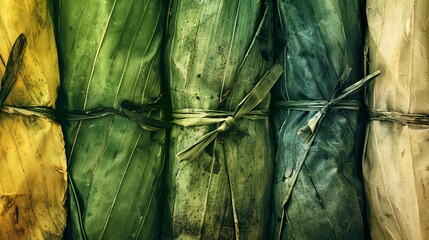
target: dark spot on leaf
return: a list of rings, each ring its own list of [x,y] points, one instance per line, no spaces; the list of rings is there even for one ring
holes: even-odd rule
[[[262,58],[267,61],[269,61],[269,53],[265,50],[264,49],[261,53]]]
[[[213,170],[213,174],[218,174],[220,171],[221,166],[218,158],[216,156],[214,160],[215,161],[214,163]]]
[[[19,211],[18,206],[15,206],[15,216],[13,220],[14,224],[18,224],[19,220]]]

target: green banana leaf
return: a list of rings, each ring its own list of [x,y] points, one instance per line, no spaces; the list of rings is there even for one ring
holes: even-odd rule
[[[163,226],[163,237],[169,239],[261,239],[267,236],[270,188],[272,180],[273,146],[267,114],[270,99],[263,94],[255,98],[262,88],[267,89],[266,83],[277,79],[278,68],[273,70],[261,81],[264,75],[272,66],[272,8],[264,1],[240,1],[218,0],[199,1],[191,0],[173,1],[171,2],[166,51],[167,72],[172,104],[173,125],[170,137],[170,150],[166,175],[166,181],[168,208]],[[240,102],[260,81],[261,83],[240,110],[235,111]],[[242,115],[247,107],[258,104],[252,112]]]
[[[284,74],[273,89],[273,102],[275,109],[271,118],[275,128],[277,149],[274,171],[273,230],[273,239],[360,239],[364,238],[363,203],[363,192],[359,170],[362,142],[362,128],[360,124],[358,111],[349,109],[357,109],[359,105],[355,100],[362,101],[362,94],[353,94],[341,103],[326,112],[322,110],[323,102],[318,108],[310,105],[335,98],[343,90],[361,78],[363,74],[362,64],[363,54],[360,24],[360,2],[356,0],[347,1],[331,0],[317,1],[307,0],[295,1],[277,0],[278,15],[279,59],[284,69]],[[293,107],[287,105],[292,103]]]
[[[63,111],[64,120],[62,124],[65,135],[70,180],[68,200],[69,217],[67,234],[70,239],[158,239],[160,228],[160,212],[161,202],[160,191],[161,177],[166,149],[166,131],[151,125],[142,124],[139,119],[163,119],[163,112],[154,104],[161,94],[162,74],[161,70],[162,62],[161,45],[164,32],[165,20],[164,2],[159,0],[131,1],[102,0],[89,1],[61,0],[58,4],[58,42],[62,85],[59,106]]]

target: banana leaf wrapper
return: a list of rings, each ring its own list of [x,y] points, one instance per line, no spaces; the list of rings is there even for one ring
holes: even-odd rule
[[[196,1],[184,0],[171,2],[166,52],[166,59],[174,123],[171,132],[166,182],[168,209],[164,224],[163,237],[170,239],[261,239],[268,236],[267,227],[269,212],[270,186],[272,179],[273,147],[268,118],[251,119],[253,115],[240,118],[226,131],[220,134],[200,152],[193,154],[188,160],[179,157],[183,151],[194,144],[205,135],[223,124],[192,124],[193,120],[197,122],[207,114],[215,114],[225,111],[231,115],[238,105],[272,66],[272,9],[263,1],[228,1],[224,0]],[[181,119],[182,123],[178,124],[175,115],[179,109],[189,113],[201,111],[197,116]],[[268,94],[253,110],[262,112],[268,110],[269,100]]]
[[[327,101],[334,97],[333,90],[341,86],[349,86],[359,80],[363,74],[362,62],[363,52],[360,25],[360,2],[331,0],[319,1],[289,1],[279,0],[277,4],[278,14],[278,44],[279,60],[284,68],[284,74],[273,89],[273,109],[272,120],[275,129],[277,148],[274,171],[274,194],[272,227],[273,239],[360,239],[364,238],[363,203],[363,190],[359,170],[359,160],[362,152],[363,130],[360,124],[358,111],[344,109],[350,102],[362,100],[362,93],[352,94],[336,109],[335,105],[324,114],[320,108],[312,108],[311,103],[317,101]],[[321,113],[323,117],[319,121],[314,133],[307,138],[299,132]],[[283,101],[303,101],[302,109],[278,107]],[[348,66],[352,69],[346,81],[339,83],[344,73]]]
[[[65,135],[70,180],[69,195],[69,227],[66,236],[71,239],[158,239],[160,227],[160,210],[161,203],[160,192],[161,174],[164,164],[166,132],[163,128],[155,131],[145,129],[134,119],[124,116],[125,107],[124,102],[144,106],[152,106],[161,94],[161,43],[163,38],[165,13],[163,1],[156,0],[134,1],[81,1],[61,0],[58,5],[58,36],[62,90],[60,102],[64,115],[63,127]],[[164,114],[159,107],[150,107],[138,115],[152,119],[162,119]]]
[[[376,115],[370,114],[372,120],[367,127],[366,145],[363,162],[363,168],[365,188],[369,210],[369,222],[372,239],[429,239],[429,195],[428,191],[429,179],[429,150],[428,146],[429,132],[429,99],[428,95],[429,87],[429,34],[427,30],[429,15],[429,2],[421,0],[401,2],[397,1],[388,2],[369,0],[367,4],[369,59],[369,70],[381,69],[381,75],[369,88],[366,100],[370,110],[375,111]]]
[[[61,239],[66,223],[66,213],[64,206],[67,185],[66,162],[63,137],[60,124],[56,122],[53,116],[58,87],[60,82],[56,47],[53,28],[52,7],[52,1],[47,1],[42,4],[36,1],[0,1],[0,75],[2,79],[2,86],[0,92],[1,103],[0,120],[0,191],[0,239]],[[12,56],[20,56],[21,61]],[[15,70],[9,71],[13,65]]]

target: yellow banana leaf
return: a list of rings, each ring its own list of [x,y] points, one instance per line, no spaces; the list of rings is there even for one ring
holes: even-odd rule
[[[369,225],[372,238],[376,240],[381,239],[408,239],[417,240],[429,239],[429,142],[429,30],[429,0],[395,1],[367,0],[367,7],[369,55],[369,70],[382,69],[381,74],[370,88],[366,99],[370,109],[370,116],[372,120],[367,129],[367,142],[363,165],[367,201],[369,209]]]
[[[67,184],[66,163],[63,137],[60,125],[52,118],[59,85],[59,75],[56,46],[54,37],[51,1],[42,2],[21,0],[13,1],[1,0],[0,5],[0,74],[3,78],[0,92],[2,108],[0,114],[0,239],[62,239],[66,218],[66,213],[64,208],[65,194]],[[26,35],[27,45],[22,53],[22,63],[8,59],[17,36],[24,44]],[[16,81],[13,86],[13,75],[9,76],[7,68],[16,67]],[[11,92],[6,93],[11,86]]]

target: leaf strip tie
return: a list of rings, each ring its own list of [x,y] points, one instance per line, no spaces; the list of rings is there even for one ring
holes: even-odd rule
[[[0,92],[0,104],[1,112],[5,113],[22,115],[23,116],[34,116],[54,121],[55,119],[54,112],[52,108],[40,106],[9,106],[4,104],[18,78],[19,72],[22,65],[23,58],[27,44],[27,39],[24,34],[20,34],[15,41],[12,48],[7,61],[4,74],[1,79]]]
[[[231,127],[235,123],[235,119],[231,116],[235,113],[230,111],[210,110],[193,109],[187,108],[189,109],[184,109],[174,110],[172,114],[173,119],[172,123],[177,125],[186,127],[195,126],[199,126],[208,125],[225,122]],[[263,120],[268,118],[269,114],[269,110],[252,110],[242,117],[251,120]]]
[[[367,110],[370,121],[386,121],[398,123],[404,125],[418,125],[422,127],[429,127],[429,114],[409,113],[404,113],[392,111],[383,111],[375,109],[369,108]]]
[[[127,117],[132,120],[136,122],[142,129],[149,131],[157,131],[171,127],[171,123],[167,121],[160,119],[150,117],[150,112],[159,110],[161,106],[157,102],[157,101],[143,105],[139,105],[132,103],[128,101],[123,101],[121,104],[122,111],[114,108],[106,107],[93,108],[95,109],[85,111],[81,110],[73,110],[68,112],[64,114],[64,119],[72,121],[81,120],[95,119],[107,116],[112,115]]]
[[[216,137],[221,132],[225,132],[239,119],[249,114],[265,97],[269,92],[283,72],[282,66],[280,64],[276,64],[269,70],[268,70],[258,83],[254,87],[250,92],[238,105],[233,113],[222,117],[223,112],[215,111],[202,111],[202,114],[208,114],[204,117],[198,116],[198,114],[189,116],[183,115],[181,119],[173,120],[173,123],[184,126],[193,126],[220,123],[220,126],[214,130],[204,135],[192,145],[176,154],[178,161],[191,160],[197,157]],[[177,117],[179,113],[176,111],[172,118]],[[211,114],[218,117],[213,119]],[[258,115],[258,113],[253,113],[252,115]],[[192,110],[188,111],[192,113]]]
[[[281,101],[277,103],[274,105],[274,109],[284,109],[300,111],[322,111],[322,108],[326,105],[327,101],[325,100],[297,100],[293,101],[292,100],[288,101]],[[362,108],[362,104],[360,101],[354,100],[345,99],[330,107],[330,111],[337,110],[354,110],[358,111]]]

